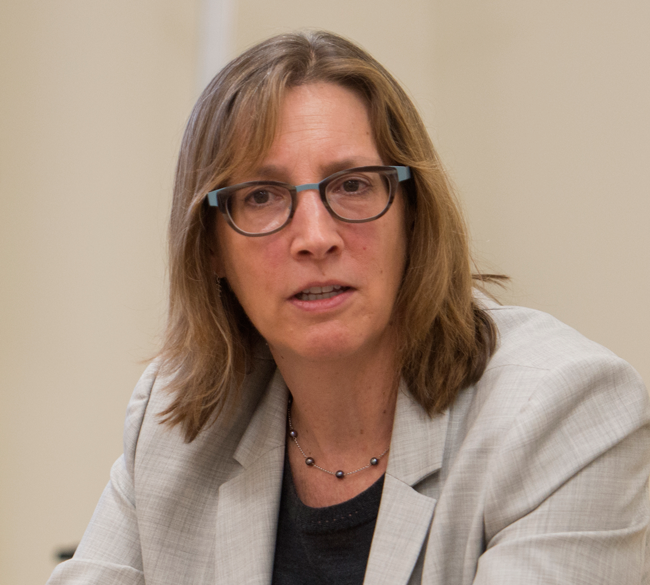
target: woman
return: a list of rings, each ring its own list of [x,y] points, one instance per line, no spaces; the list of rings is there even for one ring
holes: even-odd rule
[[[482,583],[647,583],[649,510],[647,493],[650,410],[642,382],[627,364],[544,313],[498,305],[473,289],[467,242],[462,220],[443,171],[417,112],[395,80],[363,50],[332,34],[282,35],[253,47],[221,71],[199,99],[186,130],[178,166],[170,231],[170,314],[165,345],[136,388],[127,413],[124,456],[114,465],[109,484],[74,559],[57,567],[50,584],[329,583]]]

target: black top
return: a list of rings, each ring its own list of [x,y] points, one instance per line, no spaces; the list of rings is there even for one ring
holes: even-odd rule
[[[384,476],[363,492],[350,500],[333,506],[314,508],[307,506],[299,499],[294,485],[289,462],[287,457],[285,461],[273,573],[272,585],[362,585],[383,489]],[[323,473],[314,469],[314,473]]]

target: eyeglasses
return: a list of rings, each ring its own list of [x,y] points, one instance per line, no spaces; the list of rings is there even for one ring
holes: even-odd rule
[[[274,181],[251,181],[214,190],[205,195],[209,206],[216,207],[221,211],[232,228],[242,235],[254,237],[272,234],[286,226],[292,218],[298,203],[297,193],[307,190],[318,190],[323,204],[332,216],[344,222],[361,223],[376,220],[387,212],[393,202],[398,184],[410,178],[411,174],[409,167],[399,166],[366,166],[340,171],[317,183],[296,186]]]

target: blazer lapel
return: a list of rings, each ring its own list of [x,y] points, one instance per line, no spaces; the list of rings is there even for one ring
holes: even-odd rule
[[[378,517],[365,576],[364,583],[375,585],[404,585],[408,583],[426,541],[435,508],[436,499],[419,493],[415,488],[416,484],[441,468],[448,417],[447,413],[430,418],[422,408],[412,399],[403,381],[399,391],[389,459]]]
[[[216,542],[221,544],[215,549],[215,584],[229,583],[267,585],[271,583],[284,462],[288,390],[277,369],[233,456],[241,467],[234,477],[220,486],[216,519]],[[389,460],[378,517],[369,558],[364,583],[375,585],[404,585],[408,583],[426,541],[437,499],[418,493],[415,485],[441,468],[447,425],[447,414],[430,418],[412,398],[402,382],[399,391]]]
[[[267,584],[271,583],[284,460],[287,398],[288,392],[280,374],[277,370],[261,400],[234,454],[234,458],[244,468],[236,476],[223,484],[219,490],[216,521],[215,582],[219,584]]]

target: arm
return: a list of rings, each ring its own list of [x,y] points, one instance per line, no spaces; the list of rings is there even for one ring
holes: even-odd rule
[[[650,470],[650,414],[647,394],[639,377],[628,364],[612,356],[572,362],[545,375],[507,436],[489,477],[484,516],[487,549],[479,560],[474,585],[556,584],[577,585],[639,585],[648,583],[650,506],[647,487]]]
[[[124,435],[124,454],[116,461],[111,470],[110,478],[81,542],[73,558],[57,566],[47,585],[145,585],[135,505],[133,475],[135,452],[142,422],[156,375],[157,367],[153,363],[147,369],[136,386],[127,410]]]

